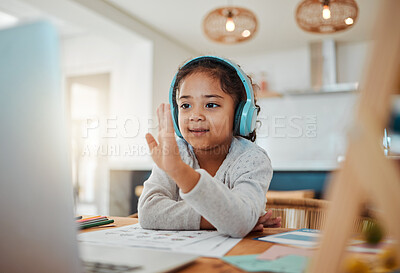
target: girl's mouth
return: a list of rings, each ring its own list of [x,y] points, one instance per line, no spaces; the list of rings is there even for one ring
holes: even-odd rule
[[[207,129],[189,129],[189,133],[190,131],[193,135],[198,136],[200,136],[205,134],[210,131]]]

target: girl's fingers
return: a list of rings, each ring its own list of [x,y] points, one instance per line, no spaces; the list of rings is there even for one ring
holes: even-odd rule
[[[158,106],[156,110],[157,118],[159,126],[159,131],[160,129],[160,120],[161,122],[160,115],[160,108],[161,106],[162,105]]]
[[[264,217],[269,218],[272,216],[272,210],[268,210],[264,215]]]
[[[164,117],[164,104],[162,104],[158,107],[157,112],[159,124],[159,131],[163,130],[165,126]]]
[[[264,215],[259,218],[258,223],[263,223],[267,221],[272,215],[272,211],[268,210],[270,211],[267,211]]]
[[[163,103],[157,108],[158,126],[159,126],[158,131],[158,142],[161,144],[163,141],[164,132],[165,128],[165,124],[164,109],[164,105]]]
[[[265,222],[267,219],[265,216],[267,214],[265,214],[259,218],[257,224],[261,224]]]
[[[280,226],[281,222],[281,217],[276,217],[278,218],[274,218],[268,219],[265,223],[264,221],[264,226],[267,227],[274,227],[279,224]]]
[[[153,153],[154,147],[155,149],[158,145],[157,142],[154,138],[150,133],[147,133],[145,137],[151,153]]]
[[[270,218],[272,219],[268,219],[266,222],[266,224],[270,226],[270,225],[274,225],[275,223],[280,222],[275,218]]]
[[[165,130],[168,133],[174,133],[174,129],[171,112],[170,105],[171,104],[166,104],[162,103],[157,109],[157,115],[159,126],[159,131]]]
[[[166,104],[164,109],[166,125],[166,129],[168,133],[174,133],[174,128],[172,118],[170,106],[170,104]]]
[[[263,231],[263,227],[264,228],[262,224],[257,224],[253,229],[252,231],[256,232]]]

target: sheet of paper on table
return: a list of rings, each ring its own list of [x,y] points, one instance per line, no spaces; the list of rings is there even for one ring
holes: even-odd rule
[[[298,230],[256,238],[254,239],[257,240],[269,242],[297,247],[310,249],[314,249],[318,248],[319,244],[319,240],[321,237],[319,230],[309,229],[300,229]],[[385,239],[377,245],[369,245],[363,240],[354,239],[349,241],[349,245],[347,248],[348,251],[363,253],[368,253],[377,254],[383,252],[384,248],[395,242],[389,239]],[[266,251],[267,255],[271,254],[275,248],[272,247]],[[283,256],[279,251],[284,249],[282,248],[276,248],[278,250],[277,254]],[[290,254],[299,254],[297,253],[287,253]]]
[[[224,261],[229,263],[246,271],[251,272],[261,272],[265,271],[269,272],[292,273],[302,273],[307,266],[309,259],[308,257],[294,255],[290,255],[276,259],[272,260],[261,260],[257,259],[258,255],[243,255],[239,256],[227,256],[222,258]]]
[[[221,257],[226,254],[229,250],[237,244],[242,239],[233,238],[219,234],[217,231],[200,230],[190,231],[177,231],[155,230],[149,230],[141,228],[139,224],[116,228],[80,234],[78,236],[78,241],[95,243],[135,247],[154,248],[162,250],[195,254],[208,257]]]
[[[304,229],[306,228],[278,234],[255,238],[257,240],[270,242],[274,243],[283,244],[299,247],[310,248],[314,248],[318,246],[318,242],[321,236],[319,230],[311,229]]]
[[[264,260],[273,260],[289,255],[295,255],[299,256],[312,257],[315,252],[315,250],[300,248],[289,247],[280,245],[274,245],[257,257],[257,259]]]

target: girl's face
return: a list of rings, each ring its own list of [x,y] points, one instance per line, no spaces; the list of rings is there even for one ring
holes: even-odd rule
[[[211,77],[206,73],[201,72],[188,75],[182,82],[180,88],[177,103],[179,110],[179,116],[178,120],[180,131],[185,140],[192,145],[195,150],[211,150],[229,147],[233,133],[233,125],[235,106],[233,98],[222,90],[220,86],[219,80]]]

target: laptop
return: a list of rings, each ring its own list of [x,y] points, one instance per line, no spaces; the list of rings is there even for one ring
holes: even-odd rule
[[[195,260],[197,256],[145,249],[122,247],[92,245],[84,242],[79,247],[76,239],[77,229],[74,218],[69,138],[64,111],[64,98],[61,89],[61,74],[59,62],[59,48],[56,29],[48,22],[37,22],[0,31],[0,148],[0,264],[2,272],[56,272],[61,273],[84,272],[82,260],[93,270],[100,268],[105,272],[111,272],[115,269],[133,272],[163,272],[183,266]]]

